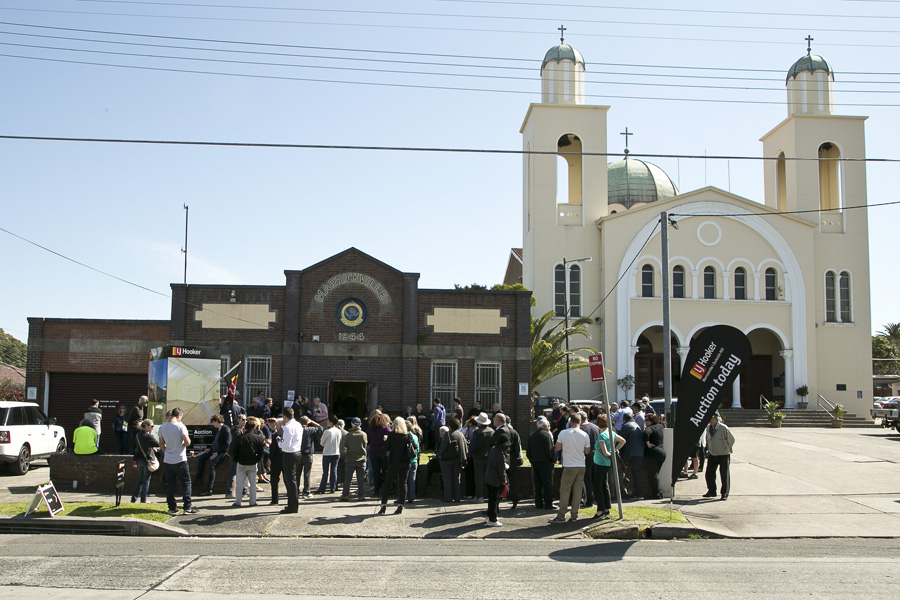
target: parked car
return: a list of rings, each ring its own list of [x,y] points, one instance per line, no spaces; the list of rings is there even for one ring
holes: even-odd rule
[[[554,396],[539,396],[534,401],[534,414],[537,416],[543,414],[547,415],[552,409],[552,402],[556,400],[562,403],[566,403],[563,398]]]
[[[900,397],[888,397],[882,398],[881,406],[870,409],[870,416],[874,419],[882,419],[882,427],[894,427],[894,423],[898,420],[898,413],[900,413]]]
[[[14,473],[21,475],[27,472],[33,459],[46,458],[55,453],[65,453],[67,446],[64,428],[55,424],[55,419],[48,418],[37,404],[28,402],[18,402],[0,401],[0,462],[7,464]]]
[[[659,399],[661,400],[651,400],[650,405],[657,415],[665,415],[665,400]],[[676,397],[671,400],[671,420],[667,420],[667,427],[674,427],[675,420],[677,413],[677,405],[678,401]]]

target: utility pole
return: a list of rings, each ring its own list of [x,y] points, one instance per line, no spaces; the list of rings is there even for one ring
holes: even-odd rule
[[[182,253],[184,254],[184,284],[187,285],[187,269],[188,257],[187,253],[188,243],[188,226],[189,206],[186,204],[184,204],[185,216],[185,240],[184,245],[182,249]]]

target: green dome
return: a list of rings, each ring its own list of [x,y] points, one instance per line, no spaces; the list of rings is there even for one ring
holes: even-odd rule
[[[648,203],[671,198],[677,195],[678,191],[675,185],[666,173],[659,167],[651,163],[636,159],[630,158],[608,164],[608,204],[621,204],[627,209],[639,203]]]
[[[584,67],[584,60],[580,52],[571,46],[566,44],[560,44],[547,51],[542,63],[541,71],[547,63],[552,61],[559,62],[563,60],[570,60],[576,63],[580,63]]]
[[[796,61],[790,69],[787,75],[786,82],[795,77],[804,71],[813,73],[819,70],[825,70],[833,80],[834,76],[832,69],[825,59],[820,56],[807,54]]]

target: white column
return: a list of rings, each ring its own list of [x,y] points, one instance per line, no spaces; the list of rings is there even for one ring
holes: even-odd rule
[[[779,352],[784,361],[785,383],[785,408],[797,408],[795,392],[795,385],[793,359],[793,349],[786,349]]]
[[[730,287],[729,283],[730,279],[730,271],[727,270],[723,270],[723,288],[722,299],[726,300],[730,299],[729,287]]]
[[[637,346],[629,346],[629,362],[627,370],[627,373],[632,375],[634,378],[635,374],[635,367],[634,369],[636,355],[639,349]],[[632,397],[636,399],[636,387],[632,390]],[[635,377],[634,385],[636,386],[636,378]],[[627,392],[626,395],[627,398]]]
[[[692,282],[692,299],[698,299],[698,283],[699,271],[693,269],[691,270]]]
[[[760,273],[757,269],[753,271],[754,285],[754,301],[760,301],[761,297],[760,296]]]
[[[731,407],[733,409],[741,409],[743,408],[740,401],[740,375],[738,375],[735,380],[732,386],[733,403]]]
[[[689,347],[680,346],[677,350],[679,356],[680,362],[680,372],[683,372],[686,358],[689,352]]]

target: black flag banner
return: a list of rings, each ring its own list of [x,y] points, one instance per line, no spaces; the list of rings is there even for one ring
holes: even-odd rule
[[[723,395],[727,392],[751,356],[751,346],[745,334],[730,325],[715,325],[701,332],[692,343],[685,361],[679,388],[677,417],[674,429],[672,473],[672,482],[676,481],[687,460],[694,452],[695,445],[721,403]]]

